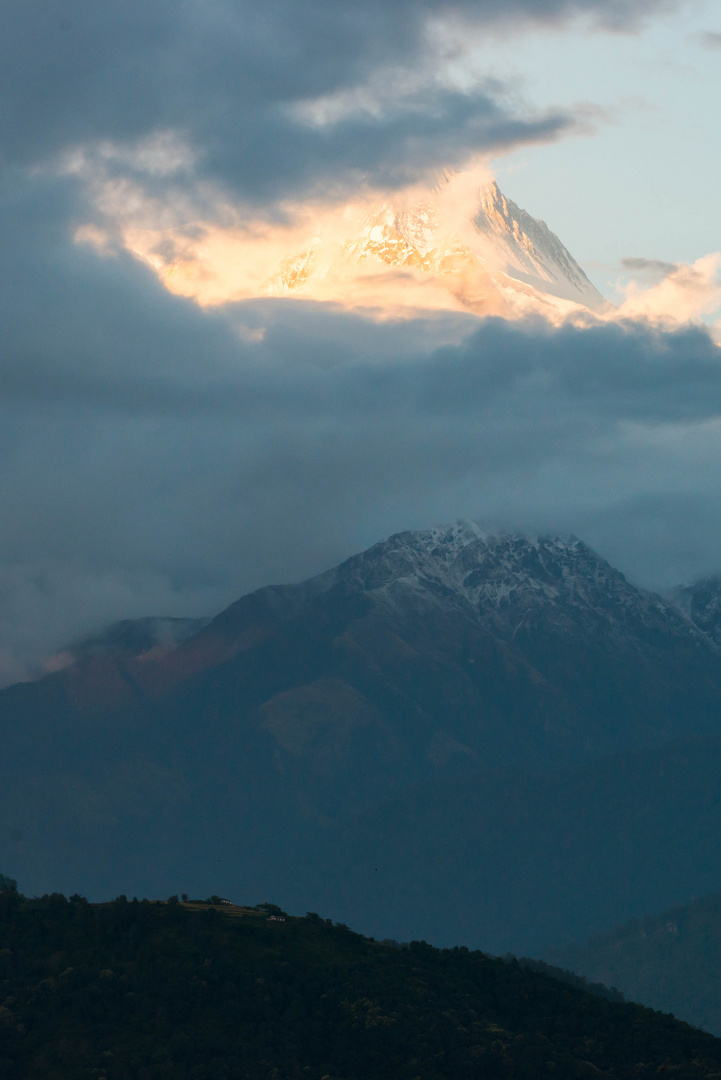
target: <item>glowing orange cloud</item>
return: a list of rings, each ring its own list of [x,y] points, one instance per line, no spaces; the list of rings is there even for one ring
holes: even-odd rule
[[[547,228],[520,212],[529,232],[504,211],[509,206],[483,163],[446,178],[434,189],[413,186],[390,197],[379,191],[345,204],[328,201],[282,206],[282,218],[270,221],[245,217],[211,191],[199,192],[212,220],[199,219],[191,197],[172,192],[163,199],[148,196],[137,180],[118,179],[105,167],[115,152],[109,143],[92,159],[78,152],[65,168],[85,179],[105,225],[90,224],[77,229],[76,240],[107,256],[121,246],[149,265],[169,290],[207,307],[258,297],[291,297],[332,303],[380,318],[414,317],[420,313],[453,311],[515,319],[539,315],[554,324],[633,319],[666,325],[702,320],[721,306],[720,255],[707,255],[690,265],[672,266],[662,281],[643,286],[637,281],[626,287],[626,298],[617,309],[605,303],[576,264],[576,287],[555,279],[534,249],[534,227]],[[157,176],[190,167],[188,156],[167,137],[133,151]],[[561,251],[561,263],[568,255],[558,240],[545,230]],[[484,207],[484,227],[478,227],[478,206]]]
[[[661,281],[644,287],[635,281],[626,287],[626,297],[615,314],[616,318],[648,321],[661,326],[697,322],[721,309],[721,283],[719,276],[721,269],[721,253],[713,253],[701,257],[691,264],[679,264],[671,268]]]
[[[105,231],[97,225],[84,226],[76,231],[76,241],[92,245],[101,255],[111,252],[114,244],[125,247],[152,267],[170,291],[191,298],[205,307],[251,298],[290,296],[360,309],[377,318],[411,316],[430,311],[455,311],[514,318],[538,313],[556,323],[579,313],[579,305],[567,297],[544,294],[525,281],[507,273],[507,258],[494,239],[473,224],[481,193],[496,186],[484,164],[446,178],[434,189],[414,187],[393,195],[392,201],[381,192],[367,194],[363,199],[342,205],[332,202],[284,206],[282,221],[244,220],[228,206],[219,207],[218,223],[193,220],[188,205],[146,198],[136,181],[109,179],[97,163],[78,158],[72,164],[72,170],[84,176],[107,223]]]

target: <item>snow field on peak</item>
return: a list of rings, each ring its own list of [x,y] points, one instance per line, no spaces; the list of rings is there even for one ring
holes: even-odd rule
[[[451,176],[431,191],[398,197],[398,203],[369,201],[345,208],[343,220],[317,228],[314,236],[284,257],[261,288],[264,294],[273,296],[300,295],[383,309],[428,306],[517,319],[535,311],[555,321],[588,310],[600,312],[609,306],[556,235],[545,225],[504,197],[494,180],[459,202]]]

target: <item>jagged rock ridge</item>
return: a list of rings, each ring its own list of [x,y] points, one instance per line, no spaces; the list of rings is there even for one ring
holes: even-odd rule
[[[327,576],[325,580],[351,582],[372,594],[379,605],[398,606],[393,597],[415,595],[426,604],[446,605],[452,602],[501,634],[516,637],[521,625],[537,618],[571,626],[581,618],[588,624],[604,621],[608,630],[627,635],[633,627],[642,626],[651,631],[664,628],[695,640],[704,626],[686,626],[675,607],[660,597],[629,584],[623,576],[576,537],[505,535],[489,535],[473,522],[461,522],[423,532],[397,534],[354,557]]]
[[[712,577],[701,580],[690,585],[681,586],[669,593],[669,599],[683,614],[721,648],[721,578]]]

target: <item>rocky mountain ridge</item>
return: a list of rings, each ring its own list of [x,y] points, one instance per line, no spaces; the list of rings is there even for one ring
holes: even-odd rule
[[[681,586],[669,593],[668,600],[691,622],[719,647],[721,647],[721,577],[712,577],[697,581],[690,585]]]
[[[673,904],[680,888],[715,887],[716,833],[706,836],[719,801],[716,764],[721,758],[721,650],[708,632],[667,601],[634,586],[577,538],[489,535],[471,522],[442,528],[396,534],[309,581],[260,589],[242,598],[174,646],[132,651],[153,641],[159,624],[147,624],[137,639],[128,627],[48,677],[0,691],[0,864],[32,891],[75,888],[111,893],[132,879],[140,891],[164,895],[213,879],[220,895],[249,889],[305,910],[329,906],[374,934],[436,936],[452,922],[454,936],[493,950],[553,944],[568,926],[578,936],[647,910],[649,890]],[[582,881],[574,872],[582,854],[589,867]],[[532,867],[535,899],[522,895]]]
[[[473,522],[461,521],[424,532],[399,533],[346,561],[324,578],[330,583],[357,586],[391,611],[403,596],[406,603],[415,595],[419,604],[456,605],[503,636],[514,639],[522,626],[537,617],[553,620],[557,624],[582,622],[600,624],[623,634],[630,625],[652,632],[668,629],[708,645],[704,623],[694,607],[695,617],[684,618],[685,612],[669,600],[630,584],[622,574],[575,536],[492,535]]]
[[[721,964],[721,894],[714,893],[662,911],[644,915],[584,942],[570,945],[552,952],[553,961],[585,976],[598,978],[621,989],[627,998],[673,1014],[689,1023],[717,1034],[721,1031],[721,990],[717,973]]]
[[[662,596],[629,583],[626,577],[574,535],[492,534],[473,521],[460,520],[427,530],[395,533],[328,571],[297,585],[264,587],[252,595],[272,603],[277,619],[289,617],[307,600],[330,592],[356,590],[390,618],[404,608],[452,607],[511,641],[535,617],[574,629],[574,624],[605,624],[607,632],[628,633],[630,626],[652,633],[674,631],[703,647],[721,650],[721,578],[711,578],[675,589]],[[174,650],[218,620],[204,619],[155,618],[121,621],[61,650],[71,661],[97,653],[117,651],[127,657]],[[218,618],[222,626],[229,626],[235,603]],[[247,597],[237,603],[247,605]]]
[[[535,218],[501,193],[498,184],[494,181],[479,192],[479,209],[473,220],[480,234],[488,238],[497,256],[505,256],[504,273],[514,280],[525,282],[540,291],[582,304],[595,311],[602,311],[608,304],[592,284],[584,272],[559,239],[548,227],[545,222]]]

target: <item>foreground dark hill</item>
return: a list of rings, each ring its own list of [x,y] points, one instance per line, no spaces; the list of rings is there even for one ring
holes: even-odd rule
[[[700,1078],[721,1075],[721,1041],[650,1009],[602,999],[533,971],[462,949],[439,951],[416,941],[404,949],[377,943],[317,918],[269,920],[267,909],[226,915],[215,909],[190,910],[178,904],[118,901],[93,908],[80,898],[50,896],[34,901],[0,892],[0,1073],[5,1080],[168,1080],[265,1080],[269,1077],[346,1080],[429,1080],[552,1076],[560,1078]]]
[[[584,943],[550,951],[552,959],[564,967],[618,986],[628,998],[670,1011],[689,1022],[721,1035],[721,893],[695,900],[687,905],[677,905],[661,913],[632,920]]]
[[[161,895],[213,881],[218,889],[277,896],[296,911],[325,905],[367,928],[359,913],[378,913],[378,930],[392,923],[395,936],[419,936],[527,951],[568,937],[567,920],[582,934],[648,909],[648,889],[677,900],[696,890],[699,873],[721,883],[721,855],[715,855],[682,884],[661,839],[666,804],[654,781],[655,753],[679,738],[721,739],[721,651],[713,635],[669,602],[636,588],[578,539],[489,536],[463,524],[423,533],[402,533],[301,585],[267,588],[245,597],[175,646],[127,626],[80,651],[76,662],[40,681],[0,692],[0,861],[33,892],[80,887],[94,898],[127,889]],[[599,782],[578,779],[578,772],[620,755],[639,755],[632,814],[653,827],[627,830],[626,862],[644,861],[651,833],[654,874],[626,895],[621,878],[602,907],[592,880],[626,871],[607,835],[624,835]],[[694,763],[679,779],[678,842],[696,843],[701,793],[710,790],[703,757],[691,755]],[[556,842],[567,821],[587,821],[604,858],[585,879],[572,871],[583,836]],[[555,909],[512,892],[524,860],[557,901]],[[383,860],[390,868],[379,889]]]

